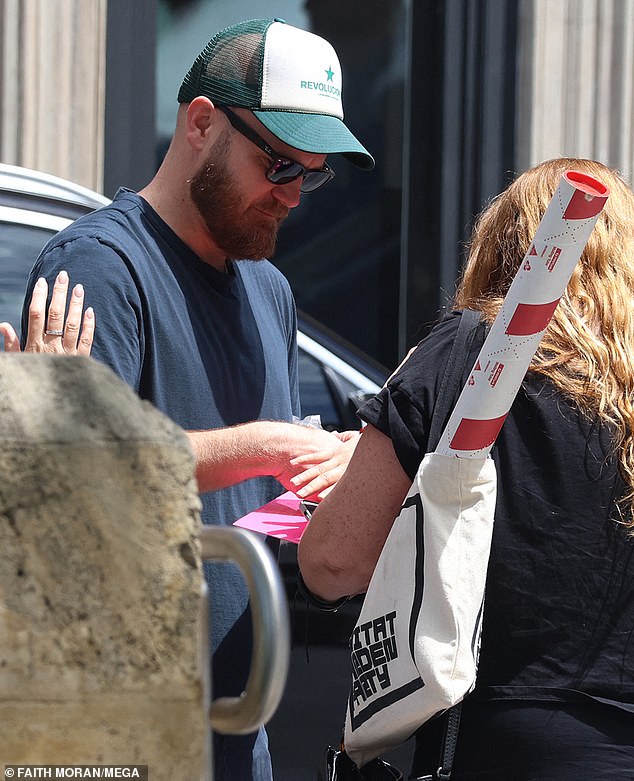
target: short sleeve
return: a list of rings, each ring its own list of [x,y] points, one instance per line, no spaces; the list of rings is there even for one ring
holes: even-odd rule
[[[85,307],[92,306],[97,320],[91,357],[109,366],[125,381],[135,389],[139,388],[143,352],[144,348],[141,324],[142,318],[142,305],[137,288],[123,258],[111,247],[92,236],[72,238],[68,240],[54,239],[44,249],[30,273],[22,314],[22,334],[26,336],[28,320],[28,306],[35,283],[40,276],[46,277],[49,285],[49,301],[56,275],[63,269],[69,273],[71,287],[81,282],[85,290]]]
[[[413,480],[427,449],[432,415],[438,391],[449,357],[460,319],[460,312],[452,312],[437,324],[426,338],[420,342],[379,393],[366,402],[358,411],[359,417],[379,430],[391,439],[398,459],[407,475]],[[463,382],[466,380],[484,340],[485,327],[482,322],[478,326],[464,363]]]

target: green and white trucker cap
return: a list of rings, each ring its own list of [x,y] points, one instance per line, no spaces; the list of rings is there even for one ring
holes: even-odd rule
[[[360,169],[374,168],[374,159],[344,124],[343,118],[341,65],[332,45],[324,39],[314,34],[287,24],[281,20],[256,19],[239,23],[223,30],[210,40],[185,77],[179,91],[178,103],[188,103],[198,96],[205,96],[220,105],[250,109],[271,132],[287,144],[303,151],[322,154],[341,153]]]

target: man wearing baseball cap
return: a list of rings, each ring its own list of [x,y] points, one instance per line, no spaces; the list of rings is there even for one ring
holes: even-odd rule
[[[343,122],[341,66],[333,47],[324,39],[276,20],[249,20],[221,31],[201,52],[181,85],[175,133],[163,162],[151,182],[138,193],[121,187],[111,204],[76,221],[45,246],[31,274],[25,300],[29,302],[35,281],[42,275],[52,284],[60,269],[84,285],[86,305],[93,308],[98,323],[91,356],[109,365],[127,383],[187,431],[194,452],[204,523],[227,525],[281,493],[285,487],[308,497],[323,494],[341,475],[355,446],[358,433],[334,433],[293,423],[303,415],[299,407],[295,304],[286,279],[266,258],[273,253],[280,224],[305,194],[327,184],[335,175],[326,156],[339,153],[356,166],[371,170],[375,161]],[[214,696],[239,695],[245,686],[251,652],[251,631],[245,582],[235,566],[224,563],[206,567],[211,605]],[[215,781],[265,781],[273,777],[264,729],[249,736],[214,736]]]
[[[289,146],[303,151],[322,154],[341,153],[361,169],[372,169],[374,160],[343,122],[342,75],[338,58],[332,46],[321,37],[289,25],[280,20],[251,20],[226,29],[213,38],[197,58],[181,85],[178,97],[179,103],[188,103],[203,94],[217,105],[248,108],[272,134]]]

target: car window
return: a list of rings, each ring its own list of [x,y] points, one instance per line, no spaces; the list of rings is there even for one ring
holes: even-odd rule
[[[321,420],[322,427],[331,430],[341,430],[341,420],[336,407],[321,364],[317,359],[300,349],[299,354],[300,398],[302,416],[319,415]]]
[[[42,247],[53,235],[52,231],[34,226],[0,222],[0,321],[8,321],[19,331],[20,319],[27,278],[32,266]]]
[[[300,397],[302,416],[319,415],[322,427],[328,430],[350,430],[360,428],[361,423],[356,414],[356,410],[372,393],[365,393],[332,366],[311,355],[300,347],[299,353]]]

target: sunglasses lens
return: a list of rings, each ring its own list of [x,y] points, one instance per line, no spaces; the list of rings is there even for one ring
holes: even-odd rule
[[[276,160],[268,171],[267,177],[273,184],[286,184],[296,179],[304,174],[305,170],[300,164],[289,160]]]
[[[302,192],[310,192],[315,190],[333,178],[334,173],[331,169],[314,171],[308,170],[298,163],[288,160],[276,160],[267,173],[267,177],[273,184],[285,184],[295,180],[299,177],[304,177],[300,188]]]
[[[305,193],[313,191],[317,189],[332,179],[335,173],[329,169],[324,171],[307,171],[301,186],[301,191]]]

